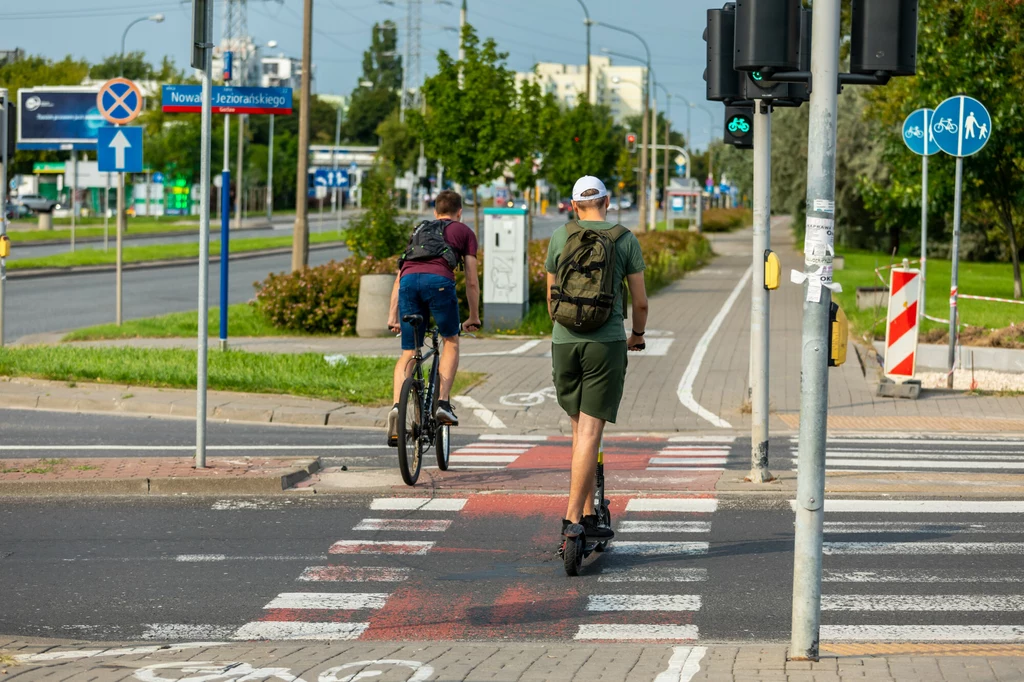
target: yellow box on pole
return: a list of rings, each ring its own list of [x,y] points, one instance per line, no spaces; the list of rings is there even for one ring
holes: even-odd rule
[[[779,288],[781,279],[781,263],[777,255],[772,250],[766,250],[764,259],[765,279],[765,289],[771,291]]]
[[[5,258],[9,257],[11,249],[11,242],[9,238],[5,235],[0,235],[0,258]]]
[[[847,317],[839,305],[833,302],[830,309],[829,340],[829,367],[839,367],[846,362],[848,345],[848,333],[849,327]]]

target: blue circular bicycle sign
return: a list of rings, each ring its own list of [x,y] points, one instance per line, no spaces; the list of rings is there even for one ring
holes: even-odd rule
[[[977,153],[986,145],[992,133],[992,121],[989,112],[978,100],[959,94],[946,100],[936,108],[931,124],[934,140],[941,150],[953,156],[964,157]]]
[[[913,111],[905,121],[903,127],[903,139],[908,148],[917,155],[929,155],[937,154],[940,150],[936,142],[934,132],[930,129],[934,118],[934,110],[926,108]]]

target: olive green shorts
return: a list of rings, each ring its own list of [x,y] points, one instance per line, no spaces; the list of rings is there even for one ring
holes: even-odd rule
[[[582,342],[559,344],[552,344],[553,378],[559,406],[570,416],[576,416],[581,412],[614,424],[622,396],[627,366],[627,341],[611,342]]]

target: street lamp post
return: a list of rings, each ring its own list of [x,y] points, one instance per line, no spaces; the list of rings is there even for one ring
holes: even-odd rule
[[[584,12],[585,16],[584,23],[586,27],[586,93],[587,101],[590,102],[591,88],[591,66],[590,62],[591,46],[591,27],[593,23],[590,17],[588,9],[582,0],[577,0]]]
[[[157,14],[145,17],[141,17],[129,23],[122,35],[121,48],[119,60],[120,71],[119,76],[124,77],[124,59],[126,39],[128,33],[131,28],[137,24],[146,21],[151,21],[155,23],[162,23],[165,19],[164,14]]]
[[[664,189],[663,208],[663,213],[666,230],[669,226],[668,220],[669,212],[668,202],[669,172],[669,151],[671,124],[671,103],[672,95],[664,85],[659,84],[659,86],[665,94],[667,109],[667,119],[665,129],[665,145],[663,161],[663,185]]]
[[[713,140],[714,120],[714,115],[709,109],[702,105],[696,105],[691,103],[689,108],[695,108],[700,109],[706,113],[709,117],[709,130],[708,151],[708,175],[713,179],[713,156],[711,146]]]

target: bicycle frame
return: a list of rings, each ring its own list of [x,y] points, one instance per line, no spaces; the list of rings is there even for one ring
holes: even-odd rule
[[[425,354],[421,348],[417,348],[414,358],[414,377],[420,390],[421,402],[422,428],[420,438],[432,443],[436,427],[433,417],[435,402],[435,394],[439,385],[439,370],[440,352],[438,346],[438,333],[437,328],[430,330],[430,347]],[[428,374],[428,381],[424,383],[423,364],[433,357],[433,361]]]

